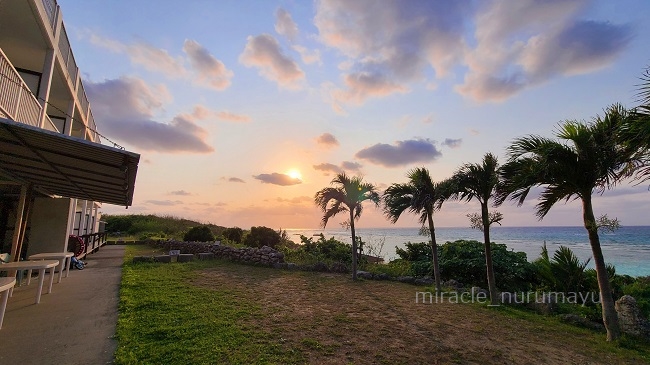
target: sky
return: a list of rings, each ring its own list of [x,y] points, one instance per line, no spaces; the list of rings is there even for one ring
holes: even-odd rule
[[[313,203],[314,193],[328,185],[337,172],[359,175],[382,190],[391,184],[406,182],[406,171],[415,167],[427,167],[437,182],[449,177],[464,163],[479,163],[486,152],[493,152],[504,163],[506,147],[516,138],[532,134],[551,137],[560,122],[570,120],[589,121],[614,102],[635,107],[636,89],[644,69],[650,65],[649,1],[641,0],[551,0],[429,1],[386,0],[174,1],[116,0],[111,2],[58,0],[99,132],[111,141],[141,155],[132,207],[103,206],[102,213],[172,215],[225,226],[287,228],[318,228],[322,214]],[[625,184],[594,198],[595,214],[618,218],[622,225],[650,225],[650,192],[647,184]],[[504,214],[503,226],[583,225],[580,202],[558,203],[542,222],[534,216],[535,197],[518,207],[508,202],[496,209]],[[446,202],[434,218],[438,227],[468,227],[467,214],[481,211],[477,203]],[[391,227],[380,210],[368,205],[356,227]],[[416,217],[404,214],[395,227],[418,227]],[[336,228],[343,218],[328,223]]]

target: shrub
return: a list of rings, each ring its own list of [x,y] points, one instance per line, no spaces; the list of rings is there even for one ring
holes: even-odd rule
[[[242,243],[242,239],[244,233],[242,229],[238,227],[235,227],[231,228],[226,228],[223,232],[223,237],[228,240],[232,242],[239,243],[237,244]]]
[[[280,243],[281,237],[279,233],[270,228],[262,226],[257,227],[251,227],[250,231],[244,240],[244,244],[249,247],[257,247],[259,248],[266,245],[267,246],[274,248]]]
[[[193,242],[203,242],[214,241],[215,237],[210,229],[207,225],[202,225],[200,226],[192,227],[186,232],[183,238],[184,241]]]
[[[650,276],[646,276],[644,277],[638,277],[633,283],[623,286],[623,293],[634,297],[642,313],[646,318],[650,318]]]
[[[442,280],[454,279],[466,285],[474,285],[487,288],[486,268],[484,250],[484,243],[473,240],[458,240],[438,246],[439,261]],[[505,244],[492,243],[492,257],[495,274],[496,284],[500,289],[510,291],[523,291],[531,289],[531,284],[535,282],[533,265],[527,261],[526,254],[522,252],[509,251]],[[409,261],[411,265],[411,275],[416,276],[431,275],[431,253],[430,244],[426,242],[416,243],[405,243],[405,249],[396,248],[397,255],[403,260]]]

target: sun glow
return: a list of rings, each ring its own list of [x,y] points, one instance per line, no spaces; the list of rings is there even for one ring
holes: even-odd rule
[[[302,180],[302,176],[300,172],[296,169],[290,169],[286,174],[291,177],[291,178],[296,179]]]

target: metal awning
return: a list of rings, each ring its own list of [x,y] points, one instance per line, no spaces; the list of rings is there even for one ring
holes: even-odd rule
[[[75,198],[124,206],[132,205],[136,176],[140,155],[135,153],[107,146],[5,119],[0,117],[0,174],[11,180],[25,184],[31,183],[36,190],[48,195]]]

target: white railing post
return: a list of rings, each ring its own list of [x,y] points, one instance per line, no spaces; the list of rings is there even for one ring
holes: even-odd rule
[[[38,100],[41,106],[41,112],[39,118],[39,127],[44,129],[45,117],[47,114],[47,110],[52,79],[55,61],[55,52],[53,48],[49,48],[46,52],[45,60],[41,79],[40,88],[38,91]]]

